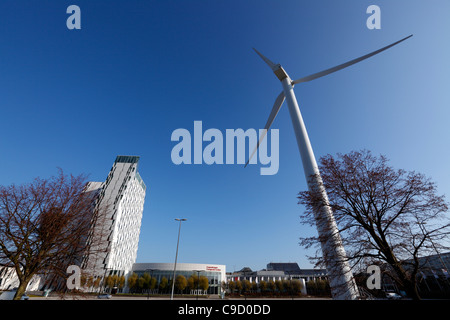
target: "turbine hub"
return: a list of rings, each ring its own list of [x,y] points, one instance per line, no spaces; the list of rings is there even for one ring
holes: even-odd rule
[[[282,81],[286,78],[289,77],[285,70],[283,68],[280,64],[278,64],[274,66],[272,70],[279,80]]]

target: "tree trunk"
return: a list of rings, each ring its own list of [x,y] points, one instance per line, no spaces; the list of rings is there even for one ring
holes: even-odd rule
[[[16,293],[14,297],[14,300],[20,300],[22,296],[25,292],[29,282],[32,279],[30,278],[23,278],[25,279],[20,279],[20,283]]]
[[[418,292],[417,286],[415,281],[405,280],[404,287],[405,291],[409,297],[413,299],[414,300],[421,300],[421,298]]]
[[[419,293],[418,294],[417,284],[415,280],[415,274],[414,274],[411,279],[411,275],[409,278],[402,266],[401,266],[397,264],[392,266],[397,274],[398,279],[398,283],[406,293],[408,297],[412,298],[414,300],[419,300],[421,299]]]

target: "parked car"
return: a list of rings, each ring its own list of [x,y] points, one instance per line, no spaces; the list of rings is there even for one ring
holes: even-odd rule
[[[0,300],[13,300],[17,290],[8,290],[10,291],[5,291],[0,294]]]
[[[386,295],[387,299],[392,300],[397,300],[402,298],[403,297],[398,294],[394,292],[387,292]]]
[[[0,295],[0,300],[13,300],[15,295],[16,295],[17,290],[15,287],[14,289],[7,291],[2,292]],[[25,294],[23,294],[20,300],[29,300],[29,297]]]
[[[98,297],[98,299],[110,299],[113,297],[109,294],[99,294]]]

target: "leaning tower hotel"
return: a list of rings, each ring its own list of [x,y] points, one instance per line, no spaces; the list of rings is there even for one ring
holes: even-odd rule
[[[91,192],[95,198],[95,205],[99,214],[92,228],[92,234],[96,239],[95,244],[86,257],[83,268],[100,277],[114,274],[127,276],[136,260],[144,202],[146,191],[146,187],[138,172],[139,156],[117,156],[105,182],[89,182],[86,188],[86,192]]]

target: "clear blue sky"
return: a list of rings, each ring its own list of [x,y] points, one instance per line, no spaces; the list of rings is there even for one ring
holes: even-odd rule
[[[174,260],[178,227],[173,218],[181,217],[189,219],[182,226],[179,262],[226,264],[229,271],[247,266],[256,269],[264,268],[268,262],[298,262],[302,268],[309,267],[305,250],[298,245],[298,236],[315,234],[315,229],[300,225],[298,217],[303,208],[297,204],[296,193],[307,188],[288,110],[285,104],[272,126],[280,131],[280,167],[277,175],[261,177],[258,164],[245,168],[241,165],[174,165],[171,160],[171,133],[179,127],[193,131],[193,121],[202,120],[204,129],[263,128],[281,84],[251,48],[257,48],[272,60],[281,63],[293,79],[313,73],[365,54],[411,34],[411,39],[377,56],[337,73],[296,87],[295,91],[317,157],[365,148],[388,157],[394,167],[422,172],[437,182],[440,193],[450,196],[450,89],[449,1],[250,1],[246,0],[106,1],[34,1],[2,0],[0,4],[0,90],[1,134],[0,183],[4,185],[27,183],[37,176],[47,177],[57,173],[57,166],[72,174],[87,173],[92,181],[104,181],[117,155],[141,155],[140,172],[148,188],[139,243],[138,262],[170,262]],[[71,3],[81,7],[81,30],[68,30],[66,9]],[[366,9],[371,3],[381,7],[381,30],[368,30]]]

